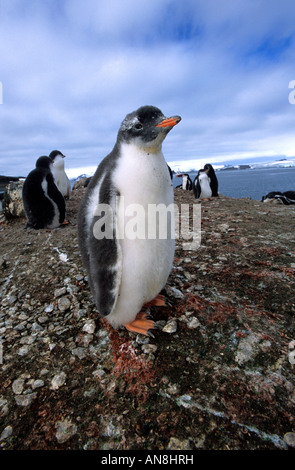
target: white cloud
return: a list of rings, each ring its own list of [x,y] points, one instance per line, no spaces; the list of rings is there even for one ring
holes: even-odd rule
[[[163,145],[164,153],[168,161],[203,159],[209,161],[259,155],[295,155],[294,130],[295,106],[288,102],[289,82],[294,78],[294,51],[295,15],[292,1],[261,0],[255,1],[223,0],[221,9],[217,0],[187,0],[181,3],[175,0],[145,1],[74,0],[44,1],[0,0],[1,27],[0,32],[0,80],[3,85],[3,103],[0,107],[0,174],[25,174],[32,169],[38,156],[59,148],[67,155],[66,168],[94,167],[112,149],[120,123],[127,113],[144,104],[159,106],[166,115],[179,114],[183,120],[169,135]]]

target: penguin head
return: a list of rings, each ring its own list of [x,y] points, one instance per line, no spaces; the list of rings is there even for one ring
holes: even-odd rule
[[[118,141],[129,143],[134,140],[138,146],[149,148],[150,147],[159,148],[168,133],[174,126],[180,122],[181,118],[180,116],[175,116],[168,118],[166,118],[159,108],[152,106],[144,106],[126,116],[121,125],[118,134]]]
[[[58,150],[54,150],[49,154],[49,158],[51,158],[53,165],[56,170],[63,170],[64,168],[64,161],[65,155],[64,155]]]
[[[210,164],[205,164],[204,169],[208,175],[209,176],[213,175],[215,173],[212,165]]]
[[[49,154],[49,158],[53,161],[58,157],[65,158],[65,154],[64,156],[59,150],[54,150]]]
[[[40,168],[49,169],[50,171],[52,164],[52,160],[47,156],[42,156],[38,158],[36,162],[36,168]]]

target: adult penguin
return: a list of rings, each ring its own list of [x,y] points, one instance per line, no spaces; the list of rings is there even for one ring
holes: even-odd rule
[[[266,203],[269,202],[276,201],[281,203],[285,205],[291,205],[295,204],[295,191],[289,191],[283,192],[276,191],[268,193],[266,196],[262,196],[262,201]]]
[[[210,181],[210,185],[212,193],[212,197],[218,197],[218,181],[214,170],[212,165],[210,164],[205,164],[204,168],[207,173],[208,176]]]
[[[53,163],[53,173],[55,178],[56,184],[62,194],[65,198],[69,198],[70,194],[70,189],[71,187],[69,179],[65,171],[64,164],[64,158],[66,158],[64,154],[63,154],[58,150],[53,150],[49,155]]]
[[[200,170],[194,180],[193,185],[193,191],[196,199],[208,199],[212,197],[218,197],[218,181],[213,168],[211,164],[206,164],[203,169]]]
[[[192,181],[188,173],[183,173],[181,174],[176,175],[176,177],[182,177],[182,184],[176,187],[182,187],[183,190],[192,190],[192,185],[193,187]]]
[[[25,180],[23,185],[22,196],[24,208],[27,219],[26,228],[41,229],[46,228],[51,229],[59,227],[61,224],[66,223],[65,218],[65,201],[63,196],[57,187],[52,172],[52,160],[47,156],[40,156],[36,162],[36,168],[29,173]]]
[[[116,329],[123,325],[129,330],[147,335],[155,325],[141,310],[143,306],[151,302],[155,305],[164,303],[163,297],[158,295],[165,285],[172,267],[174,256],[174,236],[170,232],[173,225],[173,214],[166,212],[162,216],[168,225],[167,236],[134,236],[130,233],[126,234],[129,217],[137,207],[141,215],[137,221],[140,229],[158,229],[157,223],[147,226],[150,222],[149,206],[173,207],[173,187],[169,171],[161,149],[163,141],[170,130],[182,119],[178,115],[167,119],[160,110],[153,106],[144,106],[126,116],[119,129],[116,143],[110,154],[105,157],[98,167],[87,188],[80,207],[78,222],[79,241],[82,257],[88,273],[89,282],[98,312]]]
[[[198,173],[194,180],[193,185],[193,189],[194,195],[196,199],[207,199],[211,197],[212,195],[212,190],[210,186],[210,181],[206,170],[205,169],[201,169]]]

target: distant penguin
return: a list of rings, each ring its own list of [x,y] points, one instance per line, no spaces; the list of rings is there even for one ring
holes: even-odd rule
[[[71,187],[69,179],[65,171],[64,166],[64,158],[67,158],[58,150],[53,150],[49,155],[53,163],[53,172],[57,186],[65,198],[69,198],[70,194],[70,191]]]
[[[206,164],[203,169],[199,170],[199,171],[193,183],[193,191],[196,199],[207,199],[213,197],[218,197],[218,182],[213,168],[211,164]]]
[[[184,173],[176,175],[176,177],[182,177],[182,184],[176,187],[182,187],[183,190],[192,190],[192,181],[190,177],[187,173]]]
[[[98,312],[116,329],[123,325],[129,330],[147,335],[155,325],[141,310],[145,304],[161,305],[165,304],[162,296],[158,295],[164,287],[172,267],[175,245],[171,229],[173,225],[173,215],[166,213],[164,217],[168,226],[167,237],[147,236],[147,229],[153,229],[157,232],[159,222],[157,216],[150,227],[151,222],[148,209],[152,206],[173,207],[173,187],[169,170],[161,149],[163,141],[170,130],[182,119],[178,115],[167,119],[158,108],[151,106],[143,106],[125,117],[119,129],[115,146],[109,155],[105,157],[98,167],[87,188],[79,210],[78,223],[79,242],[83,261],[87,269],[90,286]],[[128,221],[135,208],[140,208],[140,217],[136,222],[145,232],[144,236],[132,236],[126,233]]]
[[[276,201],[281,203],[285,205],[291,205],[295,204],[295,191],[287,191],[285,192],[275,191],[269,193],[265,196],[262,197],[262,202],[266,203]]]
[[[63,196],[57,187],[52,172],[52,160],[46,156],[41,156],[36,162],[36,168],[29,173],[25,180],[23,185],[22,196],[24,208],[27,219],[26,228],[40,229],[47,228],[51,229],[56,228],[63,223],[65,223],[65,201]]]
[[[212,165],[210,164],[206,164],[204,167],[204,168],[207,172],[208,178],[209,176],[211,191],[212,189],[212,197],[218,197],[218,181],[214,170]]]
[[[196,199],[206,199],[212,197],[212,190],[210,186],[210,182],[209,178],[205,169],[201,169],[194,180],[193,185],[193,191]]]

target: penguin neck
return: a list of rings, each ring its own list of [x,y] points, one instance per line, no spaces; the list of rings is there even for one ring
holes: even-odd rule
[[[129,156],[135,155],[133,156],[146,155],[162,155],[162,146],[160,142],[160,144],[155,141],[152,142],[148,144],[144,144],[140,142],[130,143],[123,142],[119,145],[121,145],[121,150],[122,154],[126,154],[127,153],[131,155]]]

